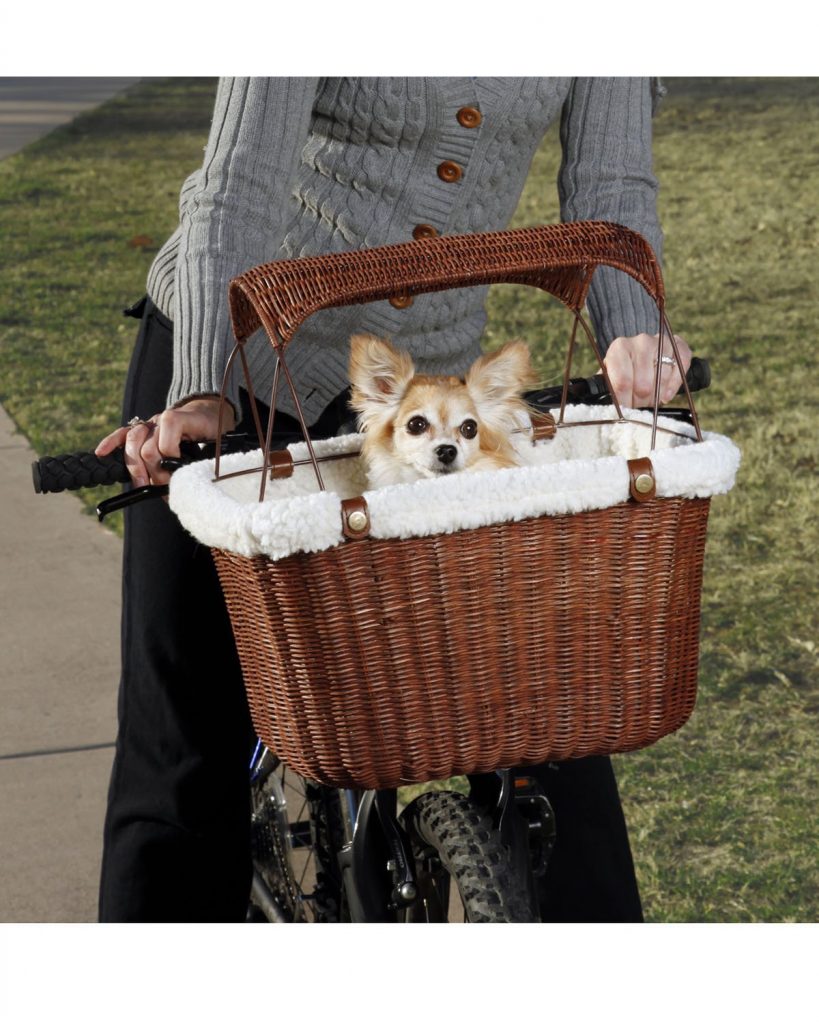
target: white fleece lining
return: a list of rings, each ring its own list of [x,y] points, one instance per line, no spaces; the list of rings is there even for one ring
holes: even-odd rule
[[[612,407],[571,406],[566,409],[565,422],[600,421],[598,425],[559,429],[555,438],[532,445],[526,438],[520,443],[528,464],[512,469],[467,473],[368,490],[361,459],[353,458],[320,464],[326,491],[320,491],[311,465],[297,466],[291,478],[267,483],[265,501],[258,502],[259,473],[213,482],[214,462],[198,462],[175,472],[170,485],[170,505],[186,529],[201,543],[246,556],[265,555],[274,560],[297,553],[323,550],[344,543],[341,525],[341,499],[364,494],[369,510],[373,538],[419,537],[546,515],[557,515],[613,506],[629,499],[627,459],[651,456],[658,496],[708,497],[731,490],[740,461],[740,450],[725,436],[706,432],[702,443],[693,442],[693,429],[661,417],[660,425],[687,434],[687,438],[658,431],[655,451],[650,452],[651,413],[623,410],[629,418],[643,421],[638,424],[616,422]],[[356,434],[313,443],[318,456],[359,449],[362,437]],[[260,451],[222,457],[221,473],[261,466]],[[309,458],[304,442],[289,446],[295,461]]]

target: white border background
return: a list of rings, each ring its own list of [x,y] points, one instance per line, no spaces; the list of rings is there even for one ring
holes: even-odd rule
[[[256,0],[217,7],[211,3],[183,4],[169,0],[143,0],[115,5],[109,0],[76,0],[68,5],[45,0],[40,3],[11,3],[3,14],[0,65],[4,75],[187,75],[252,74],[295,75],[326,74],[507,74],[812,75],[819,70],[815,33],[806,22],[809,7],[799,0],[781,0],[774,6],[692,0],[674,5],[644,0],[578,0],[560,5],[529,0],[465,4],[460,0],[413,0],[390,7],[385,0],[355,0],[351,3],[310,0],[289,6]]]
[[[167,1021],[178,1012],[181,1020],[234,1022],[241,1013],[275,1022],[300,1012],[307,1020],[366,1021],[420,1015],[435,1022],[571,1019],[640,1022],[815,1020],[816,926],[809,925],[539,926],[408,930],[377,926],[339,926],[310,931],[218,926],[0,925],[0,1003],[5,1021],[44,1019],[47,1014],[81,1014],[84,1021]],[[815,34],[804,21],[808,7],[788,0],[770,7],[693,2],[684,4],[577,2],[574,20],[546,2],[480,4],[419,0],[389,11],[385,2],[296,4],[294,12],[272,2],[197,7],[149,0],[134,5],[78,1],[71,4],[15,4],[3,14],[0,63],[4,76],[46,75],[393,74],[617,74],[785,76],[815,75],[819,70]]]

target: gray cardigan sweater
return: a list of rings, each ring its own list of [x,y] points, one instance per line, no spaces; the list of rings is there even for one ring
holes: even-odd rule
[[[231,277],[266,261],[408,241],[418,225],[431,225],[440,235],[495,230],[506,227],[521,195],[532,158],[547,128],[558,116],[563,157],[558,182],[562,220],[601,219],[619,222],[642,233],[662,256],[651,152],[651,119],[658,92],[657,80],[625,78],[416,78],[230,78],[220,80],[204,162],[182,186],[179,227],[160,251],[148,275],[148,294],[174,325],[174,375],[167,404],[220,391],[224,366],[232,344],[226,290]],[[300,328],[286,354],[309,424],[347,384],[348,337],[358,329],[389,337],[409,351],[421,372],[463,373],[480,351],[486,286],[421,295],[402,310],[385,301],[316,313]],[[605,267],[595,275],[588,306],[602,350],[617,336],[658,330],[655,306],[629,276]],[[260,331],[247,348],[256,394],[267,401],[273,377],[272,349]],[[282,388],[277,407],[293,414],[293,404]],[[438,170],[446,161],[457,165],[455,175]],[[238,379],[229,394],[236,402]],[[465,118],[464,107],[480,113]]]

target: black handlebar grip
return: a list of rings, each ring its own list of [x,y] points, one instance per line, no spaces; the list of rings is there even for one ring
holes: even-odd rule
[[[92,452],[82,452],[57,456],[44,456],[32,464],[34,489],[38,493],[53,493],[69,490],[128,482],[131,479],[124,462],[124,454],[121,448],[106,456],[97,456]]]
[[[686,381],[691,392],[698,391],[708,388],[711,382],[711,375],[710,366],[707,360],[696,357],[693,357],[686,375]]]
[[[130,482],[131,478],[124,461],[124,450],[120,448],[105,456],[98,456],[91,452],[81,452],[56,456],[44,456],[32,464],[33,482],[36,493],[53,493],[69,490]],[[182,440],[180,444],[180,459],[167,461],[182,464],[212,457],[214,445],[201,446],[196,442]],[[234,433],[226,436],[227,442],[222,446],[231,451],[230,441],[237,445],[236,450],[249,450],[254,444],[247,441],[247,435]],[[171,471],[175,466],[166,466]]]

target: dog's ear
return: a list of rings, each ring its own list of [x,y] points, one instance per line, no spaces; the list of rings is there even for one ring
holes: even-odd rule
[[[355,411],[362,412],[373,408],[373,404],[384,409],[392,409],[398,404],[415,373],[413,362],[408,354],[395,348],[388,341],[369,334],[357,334],[352,336],[350,343],[351,352],[349,368],[349,378],[352,385],[350,405]]]
[[[477,359],[468,372],[464,382],[480,412],[484,406],[506,403],[517,398],[529,387],[536,383],[537,378],[531,365],[529,349],[523,341],[509,341],[500,349]]]

